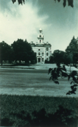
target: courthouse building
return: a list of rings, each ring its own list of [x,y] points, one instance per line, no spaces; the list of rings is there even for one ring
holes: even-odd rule
[[[39,33],[39,34],[37,38],[39,40],[35,43],[31,42],[30,44],[31,44],[33,50],[36,54],[37,59],[37,63],[45,63],[45,60],[48,60],[48,62],[51,55],[51,44],[47,42],[44,42],[44,36],[42,31],[40,28]]]

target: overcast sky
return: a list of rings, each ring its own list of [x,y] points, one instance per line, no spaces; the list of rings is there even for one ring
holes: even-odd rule
[[[0,42],[4,41],[9,44],[11,44],[19,38],[20,39],[27,39],[29,43],[30,41],[37,42],[38,30],[40,28],[44,29],[43,30],[44,38],[44,42],[47,42],[51,43],[52,47],[52,52],[57,49],[61,50],[65,50],[66,48],[69,44],[73,36],[75,36],[76,39],[78,36],[78,0],[74,0],[74,8],[71,7],[67,5],[65,8],[63,7],[62,2],[63,0],[60,2],[56,2],[53,0],[28,0],[22,5],[18,5],[17,1],[14,5],[11,1],[12,0],[0,0]]]

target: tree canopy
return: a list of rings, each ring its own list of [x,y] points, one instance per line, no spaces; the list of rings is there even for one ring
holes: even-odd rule
[[[3,60],[6,61],[8,60],[9,61],[13,60],[12,59],[12,50],[10,46],[11,45],[9,45],[3,41],[3,42],[0,43],[0,59],[1,65]]]
[[[31,45],[26,41],[28,40],[23,41],[25,40],[19,39],[18,40],[13,42],[13,44],[11,44],[11,46],[4,42],[5,41],[1,42],[0,43],[0,62],[2,66],[4,60],[4,62],[6,62],[13,63],[11,62],[17,63],[17,62],[21,63],[23,61],[25,63],[29,64],[29,62],[32,63],[36,63],[36,55],[32,49]]]
[[[19,39],[16,41],[15,40],[11,46],[14,52],[14,57],[15,61],[19,61],[20,64],[22,62],[20,61],[25,61],[25,63],[29,63],[29,61],[31,61],[33,60],[31,59],[36,60],[36,55],[35,54],[32,50],[32,49],[31,45],[26,41],[28,40],[23,41],[25,40]]]
[[[58,50],[54,50],[53,55],[54,57],[54,61],[57,63],[63,63],[64,62],[64,58],[65,52],[63,51]]]
[[[74,7],[73,6],[73,0],[63,0],[63,6],[65,7],[66,6],[66,2],[68,2],[68,6]],[[16,0],[12,0],[13,4],[14,3],[17,1],[18,1],[19,4],[21,4],[25,3],[25,0]],[[62,0],[53,0],[56,1],[60,2]]]
[[[73,53],[77,53],[78,51],[78,47],[77,38],[76,40],[74,36],[71,41],[67,47],[65,51],[68,53],[71,53],[69,52]]]
[[[73,63],[77,63],[78,61],[78,37],[76,40],[75,37],[73,37],[70,42],[65,51],[66,52],[59,50],[54,50],[54,51],[51,57],[50,56],[50,61],[48,62],[53,63],[57,63],[58,64],[63,63],[68,64]]]
[[[78,39],[74,39],[76,38],[74,36],[71,41],[67,47],[65,51],[66,51],[66,53],[70,55],[73,60],[74,63],[75,61],[75,64],[78,60]]]

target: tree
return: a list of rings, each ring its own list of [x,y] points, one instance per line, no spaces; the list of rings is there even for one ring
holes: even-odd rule
[[[2,66],[3,59],[5,61],[9,60],[7,61],[12,61],[12,50],[10,46],[11,45],[9,45],[3,41],[3,42],[0,43],[0,61]]]
[[[52,54],[50,57],[49,63],[54,63],[54,56]]]
[[[32,58],[33,58],[34,61],[36,58],[35,58],[36,56],[34,55],[34,52],[32,51],[31,45],[27,42],[27,40],[24,41],[22,39],[18,39],[18,40],[13,42],[13,44],[11,46],[13,48],[13,51],[14,51],[14,58],[16,62],[19,61],[19,63],[21,63],[21,61],[25,61],[25,63],[29,63],[29,61],[32,61]],[[33,57],[32,57],[33,56]]]
[[[64,64],[68,65],[68,64],[72,63],[73,59],[72,58],[72,54],[69,54],[69,56],[66,52],[65,54],[64,57]]]
[[[78,53],[74,53],[73,56],[73,63],[78,63]]]
[[[76,40],[74,36],[71,41],[67,47],[66,50],[65,50],[68,55],[70,55],[70,56],[72,60],[72,62],[75,62],[75,64],[78,60],[78,43],[77,40],[78,42],[77,38]]]
[[[32,64],[37,63],[37,60],[36,53],[32,51],[30,55],[30,60]]]
[[[63,4],[64,8],[66,5],[66,1],[68,2],[68,6],[74,7],[73,6],[73,0],[67,0],[63,0]],[[18,2],[20,4],[26,3],[25,2],[25,0],[17,0]],[[15,0],[13,0],[11,1],[14,3],[17,1]],[[53,0],[56,1],[60,2],[62,0]]]
[[[63,51],[58,50],[54,50],[53,54],[54,60],[54,62],[58,64],[63,63],[64,63],[65,52]]]
[[[74,53],[78,52],[78,46],[77,41],[74,36],[71,41],[67,47],[65,51],[68,53],[70,52]]]

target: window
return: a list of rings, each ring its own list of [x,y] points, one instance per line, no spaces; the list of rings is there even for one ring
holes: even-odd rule
[[[48,53],[45,54],[48,56]]]
[[[40,49],[37,50],[40,51]]]
[[[42,58],[42,62],[44,62],[44,58]]]
[[[40,55],[40,53],[37,54]]]
[[[46,51],[48,51],[48,47],[47,46]]]
[[[43,55],[44,55],[43,51],[42,54]]]
[[[41,37],[41,35],[38,36]]]

